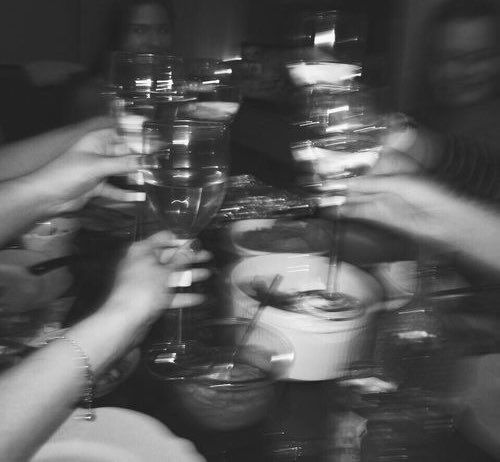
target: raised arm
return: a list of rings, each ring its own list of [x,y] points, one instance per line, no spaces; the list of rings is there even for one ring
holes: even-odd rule
[[[112,127],[113,122],[111,118],[105,117],[96,117],[88,120],[84,122],[59,129],[24,140],[0,147],[0,181],[8,180],[31,173],[47,164],[68,150],[84,136],[93,131]]]
[[[459,195],[447,188],[423,177],[398,175],[393,176],[375,175],[347,180],[348,196],[341,212],[347,217],[376,223],[407,234],[415,238],[435,243],[444,248],[461,254],[500,274],[500,213],[494,208],[464,195]]]
[[[107,176],[136,171],[139,165],[137,156],[125,155],[102,155],[109,142],[113,142],[115,135],[111,128],[88,133],[66,151],[36,171],[11,180],[0,183],[0,247],[33,225],[36,220],[76,210],[82,206],[93,196],[104,196],[112,199],[123,200],[134,199],[131,194],[112,187],[104,182]]]
[[[27,461],[71,413],[84,392],[87,381],[79,351],[84,351],[93,372],[97,376],[113,363],[141,341],[151,325],[161,314],[165,308],[200,304],[202,297],[194,294],[172,294],[170,287],[174,286],[178,271],[190,264],[205,261],[208,257],[207,251],[195,252],[179,247],[179,243],[168,232],[162,232],[132,246],[124,260],[118,273],[116,283],[107,302],[94,314],[66,331],[65,337],[73,342],[63,339],[55,340],[0,376],[0,407],[2,414],[0,421],[0,452],[2,459],[11,462]],[[194,282],[208,277],[208,270],[192,269]],[[186,451],[194,451],[186,443]]]
[[[372,171],[375,174],[406,174],[418,172],[425,172],[436,180],[456,190],[484,200],[500,200],[500,152],[495,151],[489,144],[468,137],[437,133],[424,128],[408,128],[404,130],[391,133],[387,138],[387,147]]]

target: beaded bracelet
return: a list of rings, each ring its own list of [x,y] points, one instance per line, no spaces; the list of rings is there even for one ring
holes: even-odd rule
[[[84,392],[82,398],[83,403],[85,404],[86,410],[85,414],[81,418],[85,420],[91,421],[95,419],[95,414],[93,408],[94,394],[95,384],[94,375],[89,358],[78,342],[67,336],[61,335],[62,336],[52,337],[45,343],[49,343],[56,340],[64,340],[71,344],[74,349],[78,354],[78,360],[82,362],[85,375],[86,383]]]

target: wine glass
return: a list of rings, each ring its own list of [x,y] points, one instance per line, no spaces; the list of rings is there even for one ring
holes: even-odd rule
[[[110,55],[108,74],[108,98],[111,113],[116,122],[116,129],[123,142],[132,153],[143,154],[143,125],[145,121],[157,120],[165,122],[173,122],[181,105],[192,102],[195,98],[187,93],[185,84],[182,60],[174,56],[160,53],[139,53],[116,51]],[[134,199],[137,203],[133,205],[134,211],[134,224],[133,229],[134,239],[140,237],[143,220],[143,205],[146,198],[144,191],[144,184],[141,172],[134,172],[126,175],[110,177],[110,183],[121,188],[135,191]]]
[[[339,260],[338,255],[340,246],[341,232],[340,208],[345,200],[346,188],[340,180],[364,174],[376,163],[382,146],[381,135],[385,129],[383,121],[373,109],[370,96],[363,91],[357,81],[361,71],[359,67],[340,63],[303,63],[288,66],[293,80],[301,86],[301,96],[295,125],[298,141],[292,143],[291,150],[297,168],[299,185],[309,192],[317,201],[320,207],[333,207],[335,220],[334,241],[331,250],[326,290],[320,296],[331,301],[329,309],[336,310],[350,302],[338,289]]]
[[[144,149],[147,167],[143,171],[144,182],[150,208],[159,220],[161,226],[175,233],[178,238],[189,240],[195,238],[202,229],[207,226],[222,204],[228,172],[227,155],[227,126],[219,122],[199,120],[178,120],[173,123],[145,123],[144,128]],[[182,378],[187,368],[200,358],[203,353],[194,341],[183,341],[182,308],[177,311],[177,326],[176,339],[161,344],[160,353],[154,360],[172,365],[170,379]],[[183,285],[190,286],[189,279]]]

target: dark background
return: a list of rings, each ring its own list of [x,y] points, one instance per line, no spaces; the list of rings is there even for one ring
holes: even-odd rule
[[[322,0],[174,0],[177,19],[176,36],[177,52],[188,58],[229,58],[240,55],[240,42],[247,41],[273,43],[279,42],[296,9],[331,8],[339,7],[368,15],[370,27],[368,45],[373,53],[390,49],[394,67],[393,75],[405,84],[399,84],[396,93],[403,109],[412,105],[412,85],[419,59],[418,50],[420,29],[428,11],[442,0],[352,0],[348,1]],[[94,60],[102,44],[107,14],[111,0],[1,0],[0,5],[0,64],[17,64],[40,60],[58,60],[78,62],[88,65]]]

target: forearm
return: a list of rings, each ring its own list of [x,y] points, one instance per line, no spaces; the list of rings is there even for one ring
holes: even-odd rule
[[[499,199],[500,158],[497,152],[493,151],[491,147],[486,144],[476,140],[461,136],[439,134],[426,129],[420,129],[413,131],[412,142],[405,151],[411,157],[438,181],[444,183],[460,192],[465,192],[475,197],[486,199]]]
[[[441,239],[442,243],[448,245],[455,251],[491,270],[500,274],[500,215],[492,208],[468,199],[463,199],[449,204],[440,216],[443,232]]]
[[[29,229],[38,220],[46,216],[50,210],[50,205],[46,198],[42,187],[38,188],[32,181],[32,177],[28,176],[15,180],[0,183],[0,215],[1,219],[0,232],[0,247],[2,247],[22,233]]]
[[[465,138],[454,136],[447,136],[439,158],[432,170],[438,179],[446,182],[457,189],[468,193],[473,196],[484,199],[498,199],[500,168],[500,158],[488,145]]]
[[[110,119],[105,117],[99,117],[77,124],[59,129],[31,138],[8,145],[0,149],[0,181],[3,181],[21,176],[33,172],[51,161],[66,151],[85,135],[91,131],[111,126]]]
[[[0,454],[11,462],[27,460],[51,435],[71,413],[81,397],[85,388],[86,382],[82,359],[78,357],[78,352],[72,344],[65,340],[55,340],[45,347],[36,352],[0,377],[0,407],[2,414],[0,421]],[[97,375],[126,352],[133,330],[130,323],[125,323],[120,317],[97,313],[68,330],[65,335],[78,343],[88,356],[93,372]]]

